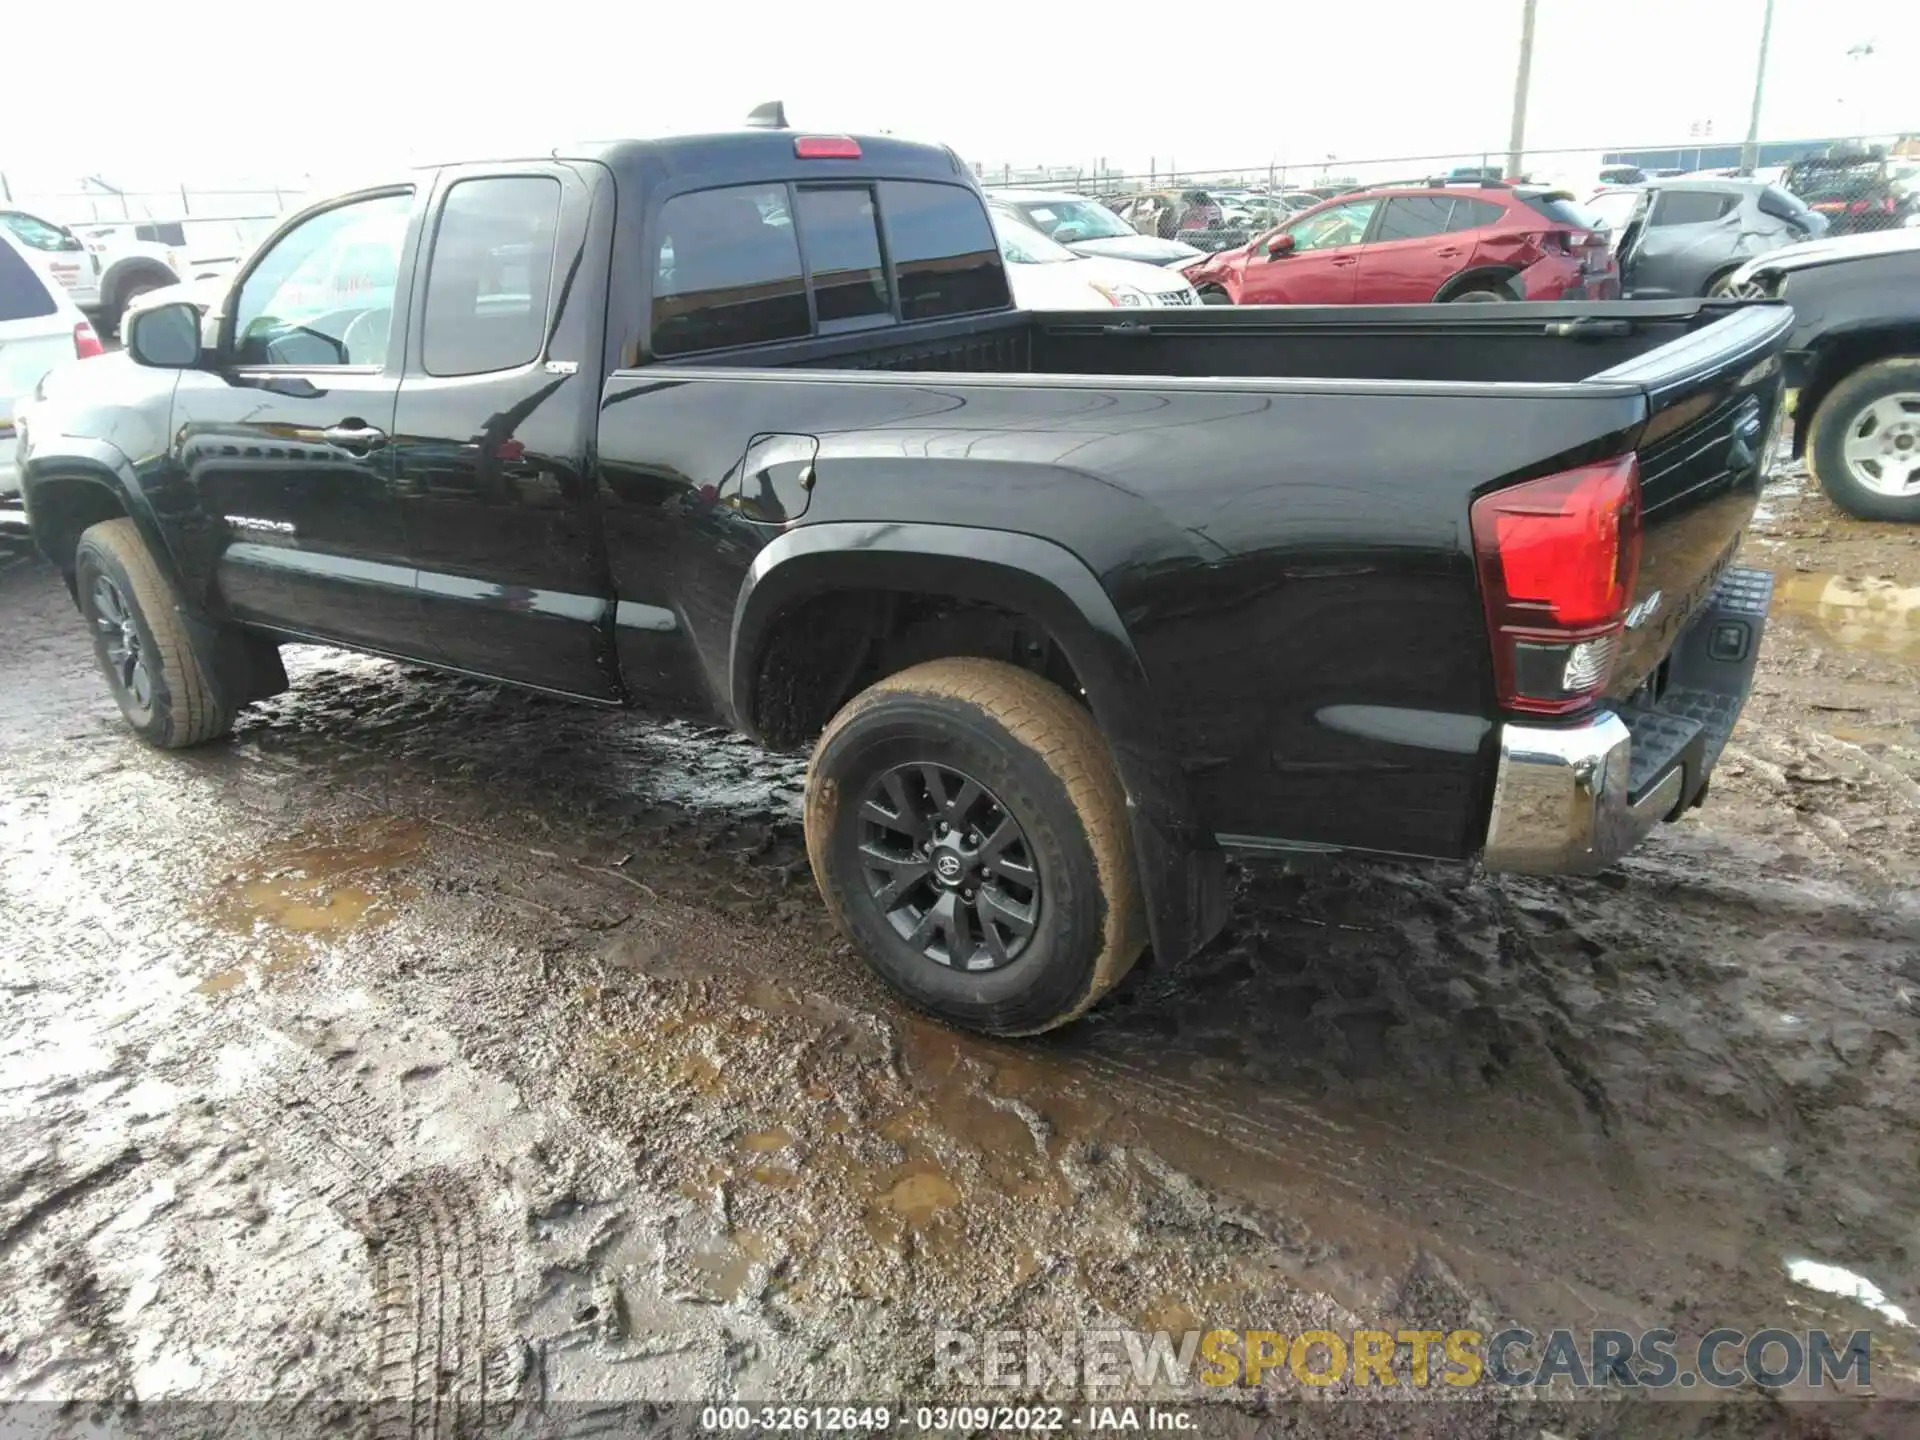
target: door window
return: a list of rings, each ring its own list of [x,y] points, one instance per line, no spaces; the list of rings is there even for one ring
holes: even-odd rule
[[[284,235],[263,255],[240,288],[233,318],[236,359],[243,365],[379,367],[385,363],[392,324],[392,306],[412,200],[410,192],[352,201],[309,217]]]
[[[1447,230],[1454,199],[1450,196],[1415,196],[1392,196],[1386,203],[1380,228],[1375,238],[1379,242],[1419,239],[1443,233]]]
[[[550,175],[467,179],[450,186],[437,224],[426,284],[422,348],[424,369],[433,376],[462,376],[509,369],[532,363],[542,351],[548,317],[555,241],[561,204],[561,184]]]
[[[1288,226],[1286,231],[1294,237],[1296,253],[1340,247],[1359,243],[1364,237],[1378,202],[1373,199],[1345,203],[1307,217]]]
[[[677,356],[728,347],[807,338],[811,324],[804,278],[784,184],[724,187],[674,196],[662,207],[651,322],[653,352],[659,356]]]
[[[1457,197],[1448,225],[1449,232],[1458,232],[1486,226],[1497,222],[1503,217],[1505,212],[1502,206],[1488,201],[1464,197]]]
[[[1658,227],[1710,223],[1730,213],[1739,202],[1736,196],[1707,191],[1688,191],[1662,190],[1657,195],[1649,222],[1652,227]]]

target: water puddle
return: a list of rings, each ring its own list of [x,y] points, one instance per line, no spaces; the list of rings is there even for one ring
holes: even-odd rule
[[[1826,1293],[1855,1301],[1879,1313],[1891,1323],[1913,1329],[1913,1324],[1904,1308],[1893,1304],[1879,1287],[1864,1277],[1841,1267],[1805,1258],[1791,1258],[1786,1261],[1787,1276],[1797,1283]]]
[[[1920,586],[1902,586],[1880,578],[1854,579],[1830,573],[1787,574],[1777,577],[1773,603],[1773,614],[1793,617],[1812,625],[1838,647],[1920,660]]]
[[[416,856],[425,844],[425,828],[412,822],[376,821],[324,842],[292,842],[271,847],[222,880],[207,909],[219,927],[260,942],[263,953],[207,977],[198,987],[201,993],[218,994],[237,988],[251,978],[264,979],[296,968],[311,956],[306,946],[315,940],[385,923],[412,889],[391,882],[387,875]]]
[[[690,1257],[690,1263],[707,1291],[723,1303],[733,1302],[747,1289],[756,1266],[764,1265],[772,1250],[765,1238],[754,1230],[741,1228],[733,1231],[713,1244]]]

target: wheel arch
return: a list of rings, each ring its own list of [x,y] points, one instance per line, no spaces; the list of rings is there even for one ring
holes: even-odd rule
[[[1884,360],[1905,357],[1920,359],[1920,318],[1904,318],[1895,322],[1878,323],[1868,322],[1823,336],[1813,349],[1812,357],[1795,399],[1793,419],[1793,455],[1804,456],[1813,419],[1829,394],[1843,381],[1864,366]]]
[[[131,255],[112,262],[100,278],[100,294],[102,307],[109,315],[117,316],[125,301],[125,291],[131,285],[143,280],[153,280],[157,286],[177,284],[180,278],[160,260],[147,255]]]
[[[102,520],[121,517],[132,519],[155,559],[177,586],[180,579],[163,535],[142,494],[126,457],[103,442],[61,437],[62,449],[53,454],[35,453],[22,476],[22,493],[33,543],[43,556],[71,580],[75,550],[85,528]]]
[[[1434,303],[1444,303],[1465,290],[1497,287],[1511,291],[1511,282],[1521,272],[1511,265],[1483,265],[1470,267],[1452,276],[1434,293]]]
[[[967,526],[830,522],[790,530],[760,552],[740,585],[728,656],[728,708],[737,727],[763,742],[765,660],[782,618],[820,597],[842,592],[874,592],[984,604],[1025,618],[1041,629],[1069,665],[1106,743],[1125,790],[1156,954],[1182,959],[1217,933],[1225,914],[1225,863],[1200,819],[1172,748],[1163,737],[1146,673],[1118,611],[1096,577],[1073,552],[1040,537]],[[843,683],[852,684],[855,667],[848,666]]]

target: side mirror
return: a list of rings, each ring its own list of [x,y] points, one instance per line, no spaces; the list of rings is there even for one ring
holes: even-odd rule
[[[185,302],[171,302],[136,311],[126,322],[126,349],[137,364],[154,368],[173,369],[194,368],[201,356],[201,317],[195,306]]]
[[[1277,259],[1293,252],[1296,243],[1293,234],[1282,232],[1269,237],[1265,245],[1265,249],[1270,259]]]

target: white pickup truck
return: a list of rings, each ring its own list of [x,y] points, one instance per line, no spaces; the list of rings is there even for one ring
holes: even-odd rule
[[[100,264],[97,299],[85,307],[93,310],[103,333],[115,333],[130,303],[139,295],[184,282],[222,278],[232,273],[277,223],[271,216],[221,219],[148,220],[98,223],[82,226],[81,235]]]

